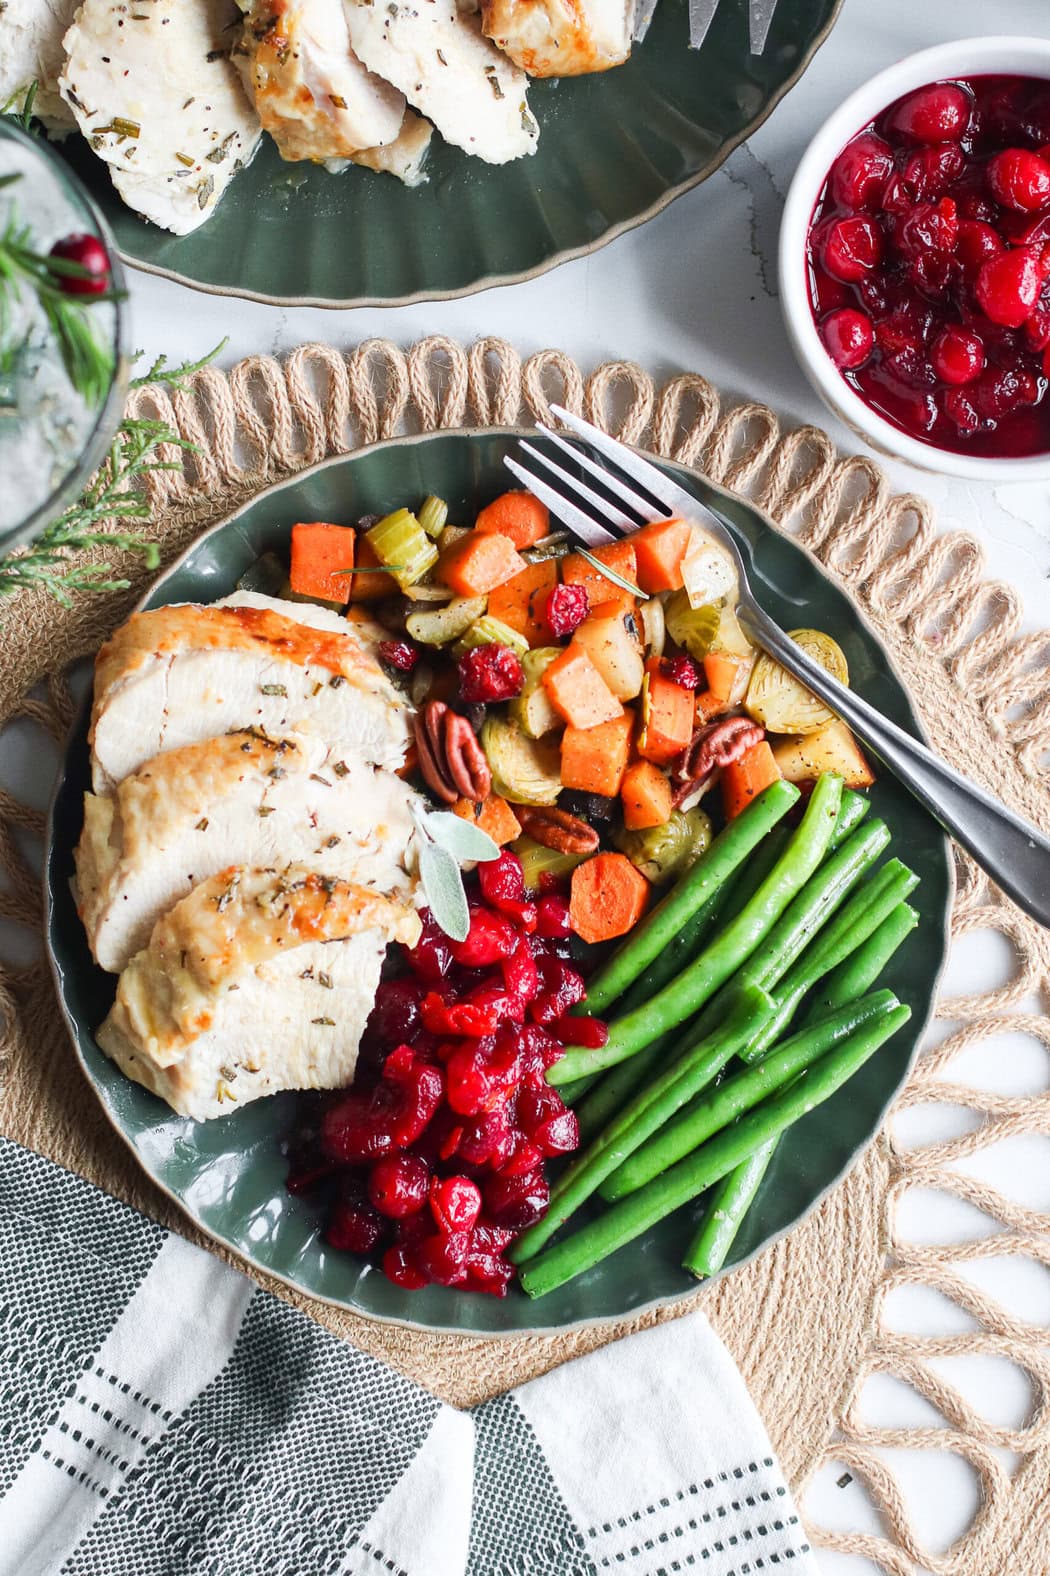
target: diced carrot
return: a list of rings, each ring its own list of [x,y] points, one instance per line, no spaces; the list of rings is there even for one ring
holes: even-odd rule
[[[650,523],[631,535],[631,540],[636,554],[638,582],[647,594],[678,590],[683,584],[681,566],[693,543],[694,528],[688,521],[674,519]]]
[[[550,520],[548,508],[528,491],[507,491],[480,511],[475,522],[475,530],[484,533],[495,533],[508,538],[519,551],[529,548],[549,534]]]
[[[695,696],[695,720],[696,726],[700,727],[724,714],[727,709],[727,702],[709,689],[704,691],[697,692]]]
[[[578,553],[571,553],[561,560],[562,579],[565,583],[582,585],[587,591],[589,606],[595,608],[603,603],[616,602],[626,611],[635,608],[635,598],[604,575]],[[592,556],[605,564],[622,578],[637,583],[636,557],[632,537],[593,549]]]
[[[349,578],[351,582],[350,598],[352,602],[378,600],[392,595],[398,590],[397,583],[392,574],[380,572],[355,573]],[[357,569],[380,570],[381,563],[366,535],[362,533],[356,545],[356,565]]]
[[[521,833],[521,826],[508,803],[501,797],[490,794],[480,805],[464,798],[459,799],[452,805],[453,813],[463,819],[469,821],[485,832],[501,847],[515,840]]]
[[[570,899],[570,923],[574,931],[586,942],[594,944],[625,935],[638,923],[647,906],[650,890],[647,880],[625,855],[618,853],[599,853],[578,866],[572,873]]]
[[[728,821],[735,818],[761,793],[782,775],[767,740],[760,740],[736,761],[724,767],[721,774],[721,786],[724,812]]]
[[[542,682],[553,707],[570,726],[583,730],[592,729],[621,715],[623,708],[583,648],[571,643],[544,671]]]
[[[293,524],[291,536],[290,580],[291,590],[299,595],[346,604],[350,597],[352,579],[359,578],[340,572],[354,568],[356,531],[351,527],[321,522]]]
[[[663,825],[669,820],[673,809],[671,785],[665,773],[649,761],[641,760],[629,766],[624,775],[621,791],[624,825],[629,830],[642,829]]]
[[[565,729],[561,742],[561,776],[564,787],[614,798],[620,791],[629,760],[634,718],[630,711],[624,711],[621,716],[593,728],[581,729],[570,726]]]
[[[552,638],[545,612],[547,598],[558,580],[556,560],[547,559],[527,566],[519,573],[489,593],[488,614],[522,635],[532,646],[549,644]]]
[[[638,742],[638,753],[645,759],[660,764],[669,762],[689,745],[694,729],[694,697],[692,693],[660,673],[655,663],[649,662],[647,677],[647,699],[643,705],[644,724]]]
[[[414,743],[410,743],[407,750],[405,759],[402,765],[396,769],[395,774],[404,779],[410,778],[418,768],[419,761],[417,749]]]
[[[730,703],[743,661],[739,658],[716,652],[709,652],[703,659],[704,672],[710,692],[727,704]]]
[[[506,536],[472,531],[453,544],[441,555],[436,571],[436,576],[460,595],[474,597],[485,595],[518,575],[525,567],[514,545]]]

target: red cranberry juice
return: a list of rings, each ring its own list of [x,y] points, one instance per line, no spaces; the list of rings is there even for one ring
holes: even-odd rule
[[[932,84],[900,98],[859,132],[836,159],[815,206],[808,244],[810,302],[822,341],[847,382],[871,408],[906,434],[937,447],[990,458],[1021,457],[1050,451],[1050,91],[1050,82],[1018,77],[984,76]]]

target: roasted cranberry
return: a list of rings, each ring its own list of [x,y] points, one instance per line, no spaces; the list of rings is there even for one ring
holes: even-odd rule
[[[461,942],[452,943],[451,950],[455,961],[470,968],[486,968],[499,963],[510,956],[518,945],[519,937],[512,924],[503,916],[473,903],[470,907],[470,923],[467,937]]]
[[[337,1200],[331,1210],[323,1232],[324,1240],[335,1249],[361,1255],[369,1254],[379,1242],[383,1234],[383,1222],[376,1209],[366,1203]]]
[[[1020,327],[1036,308],[1043,278],[1040,257],[1035,251],[1019,248],[990,257],[982,266],[976,279],[976,296],[981,309],[992,322],[1011,328]]]
[[[922,148],[910,156],[902,167],[901,178],[906,189],[916,201],[928,201],[937,199],[962,173],[965,159],[957,143],[948,142]]]
[[[453,962],[452,946],[449,938],[436,922],[428,909],[423,909],[420,914],[422,930],[419,940],[414,948],[407,950],[406,955],[409,965],[418,976],[429,983],[436,983],[446,976]],[[406,1035],[402,1033],[397,1036],[404,1040]]]
[[[509,700],[520,694],[524,684],[524,675],[520,659],[510,648],[496,643],[487,643],[467,651],[459,660],[458,669],[460,693],[464,700],[471,703],[491,703]]]
[[[930,360],[935,373],[940,380],[951,385],[962,385],[970,382],[979,375],[983,368],[985,359],[984,345],[977,334],[954,324],[948,324],[933,341],[930,348]]]
[[[889,124],[895,132],[918,143],[937,143],[945,141],[959,141],[967,130],[971,112],[971,102],[964,90],[952,83],[937,83],[920,89],[902,98],[894,107],[889,116]]]
[[[487,1176],[481,1184],[485,1211],[495,1224],[510,1228],[516,1232],[524,1230],[543,1217],[549,1206],[549,1187],[541,1171],[537,1170],[518,1176],[508,1176],[503,1173]]]
[[[421,1289],[427,1285],[429,1277],[422,1268],[416,1251],[401,1245],[397,1245],[387,1250],[383,1257],[382,1264],[383,1270],[388,1279],[403,1289],[412,1290]]]
[[[419,651],[407,641],[391,640],[380,642],[377,649],[380,661],[388,667],[403,673],[411,673],[419,661]]]
[[[580,585],[564,584],[554,587],[547,599],[544,617],[557,639],[572,634],[586,618],[589,610],[589,602],[586,588]]]
[[[700,677],[695,663],[688,656],[680,655],[672,658],[663,659],[660,666],[662,674],[675,684],[691,692],[696,691],[700,686]]]
[[[428,1168],[422,1159],[410,1152],[383,1158],[372,1167],[368,1179],[368,1191],[371,1202],[382,1215],[396,1219],[416,1213],[426,1202],[430,1178]]]
[[[843,282],[855,282],[871,272],[881,260],[883,250],[882,233],[875,220],[862,216],[853,216],[833,221],[824,232],[820,252],[823,266],[832,277]]]
[[[111,275],[109,260],[104,246],[96,236],[86,233],[79,233],[68,236],[54,244],[49,253],[51,258],[74,265],[85,272],[56,275],[58,287],[66,295],[97,295],[105,293],[110,287]]]
[[[887,143],[874,133],[868,132],[857,137],[846,147],[835,161],[829,179],[830,190],[834,201],[844,208],[856,210],[875,206],[893,167],[892,153]]]
[[[446,1235],[455,1232],[472,1232],[481,1209],[481,1193],[476,1183],[463,1176],[453,1176],[444,1178],[434,1178],[430,1186],[429,1203],[438,1230]]]
[[[994,156],[988,166],[988,180],[989,188],[996,200],[1006,206],[1026,212],[1038,211],[1050,202],[1050,165],[1038,154],[1022,148],[1008,148]]]
[[[564,938],[570,936],[572,932],[569,904],[564,897],[556,894],[549,894],[540,898],[537,904],[537,935],[544,938]]]
[[[879,348],[889,354],[902,350],[921,351],[928,334],[932,320],[932,314],[926,306],[913,298],[899,305],[876,325],[875,338]]]
[[[841,368],[857,368],[867,360],[873,348],[875,336],[871,318],[861,311],[851,308],[841,308],[828,314],[820,324],[820,334],[835,365]]]
[[[956,255],[965,270],[975,274],[987,259],[1004,250],[1004,243],[997,232],[990,224],[974,219],[964,219],[959,222]]]
[[[471,1249],[500,1256],[514,1239],[514,1232],[507,1228],[494,1225],[488,1222],[479,1222],[474,1229]]]
[[[466,1231],[458,1231],[447,1234],[435,1233],[424,1238],[415,1251],[422,1271],[431,1280],[441,1285],[454,1286],[464,1281],[467,1270],[467,1259],[470,1247],[470,1234]]]
[[[526,1134],[542,1155],[548,1157],[571,1152],[579,1146],[579,1125],[575,1113],[566,1108],[556,1090],[548,1088],[523,1091],[518,1100],[518,1118]]]

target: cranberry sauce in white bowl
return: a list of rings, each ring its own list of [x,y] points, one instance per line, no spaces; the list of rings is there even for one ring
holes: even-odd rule
[[[1025,480],[1050,476],[1050,39],[992,38],[955,41],[913,56],[886,70],[851,96],[827,121],[799,164],[786,204],[780,239],[780,292],[789,334],[806,374],[829,407],[872,446],[924,468],[980,479]]]

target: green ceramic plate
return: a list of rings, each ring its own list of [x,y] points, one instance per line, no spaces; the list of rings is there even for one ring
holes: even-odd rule
[[[89,773],[85,713],[75,725],[53,807],[47,860],[49,936],[59,991],[81,1062],[113,1122],[149,1173],[203,1229],[261,1267],[318,1296],[375,1317],[431,1329],[490,1334],[535,1331],[611,1318],[681,1295],[694,1285],[679,1266],[696,1209],[686,1209],[579,1279],[537,1303],[515,1289],[504,1302],[434,1287],[413,1294],[398,1289],[373,1268],[323,1247],[311,1203],[286,1195],[281,1144],[296,1105],[293,1094],[258,1101],[235,1114],[200,1125],[173,1115],[161,1101],[124,1077],[99,1051],[91,1034],[112,1002],[113,979],[93,967],[68,887]],[[894,845],[924,878],[914,899],[923,917],[914,939],[893,963],[886,980],[913,1009],[913,1021],[830,1102],[814,1111],[785,1137],[735,1247],[732,1262],[739,1263],[799,1220],[840,1176],[874,1133],[908,1070],[930,1008],[945,949],[950,877],[946,841],[914,802],[887,776],[872,791],[873,804],[892,829]],[[508,432],[400,439],[324,464],[276,487],[203,537],[154,587],[145,606],[188,600],[210,601],[232,590],[237,579],[265,549],[286,553],[290,524],[297,519],[351,520],[433,491],[450,501],[451,518],[464,520],[506,486],[502,459],[515,440]],[[684,471],[677,478],[700,497],[717,497],[752,549],[755,588],[767,609],[786,627],[821,626],[842,643],[856,689],[898,723],[918,732],[912,709],[880,646],[847,598],[800,548],[773,532],[756,533],[733,497]]]
[[[626,65],[607,74],[534,83],[529,98],[542,127],[538,154],[502,167],[490,166],[434,139],[426,186],[410,192],[393,179],[355,168],[335,177],[316,167],[284,164],[268,138],[253,162],[231,185],[214,217],[195,234],[179,238],[145,222],[118,202],[103,166],[78,137],[63,146],[106,215],[126,262],[207,290],[269,301],[343,306],[444,298],[524,278],[586,252],[656,213],[677,195],[703,179],[758,126],[805,68],[832,25],[841,0],[779,0],[766,50],[757,59],[748,52],[746,0],[724,0],[701,51],[688,50],[687,0],[661,0],[648,36]]]

